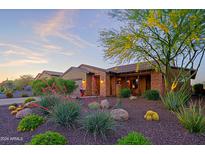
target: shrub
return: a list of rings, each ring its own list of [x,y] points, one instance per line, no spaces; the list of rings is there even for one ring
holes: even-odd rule
[[[74,82],[76,81],[70,80],[65,80],[61,78],[50,78],[52,79],[48,79],[47,82],[48,85],[51,86],[54,84],[55,84],[57,88],[58,88],[60,93],[62,92],[66,92],[67,94],[71,94],[77,87],[76,83]]]
[[[41,106],[47,108],[50,110],[52,110],[55,105],[56,104],[61,103],[63,101],[62,98],[59,97],[54,95],[44,95],[46,96],[42,96],[39,102],[36,102]],[[44,110],[41,111],[45,114],[48,114],[48,112]]]
[[[72,127],[78,118],[79,118],[80,114],[80,107],[77,103],[71,102],[66,102],[64,103],[60,103],[55,105],[52,111],[51,116],[52,120],[61,125],[67,127]]]
[[[123,137],[120,139],[118,139],[117,144],[120,145],[150,145],[151,143],[148,139],[144,137],[145,136],[140,133],[136,132],[131,132],[129,133],[128,134],[128,135]]]
[[[30,143],[28,144],[35,145],[64,145],[68,143],[68,142],[65,137],[61,135],[61,134],[57,132],[48,131],[42,134],[38,134],[36,135],[32,138]]]
[[[43,124],[44,120],[43,117],[42,117],[38,115],[33,115],[35,114],[26,116],[19,122],[17,130],[20,131],[32,131],[38,127],[39,125]]]
[[[143,95],[146,99],[151,100],[158,100],[160,98],[159,93],[157,90],[146,90]]]
[[[32,90],[35,96],[36,95],[42,95],[43,93],[42,94],[42,89],[46,87],[47,86],[46,83],[41,80],[34,80],[31,85],[32,85]]]
[[[202,107],[199,105],[197,106],[196,104],[192,104],[188,107],[184,107],[184,106],[179,110],[180,111],[176,113],[177,117],[182,125],[187,129],[188,129],[189,132],[194,133],[201,133],[205,132],[205,115],[203,115],[202,111],[203,111]]]
[[[131,90],[128,88],[124,88],[120,90],[120,96],[124,98],[126,98],[130,97],[131,93]]]
[[[104,138],[105,138],[108,132],[115,129],[115,123],[113,119],[111,117],[109,113],[105,112],[101,112],[97,111],[99,112],[95,112],[88,115],[83,119],[81,123],[82,123],[82,128],[88,132],[93,134],[96,140],[96,136],[99,135]]]
[[[66,93],[67,94],[71,94],[77,87],[76,83],[74,82],[76,81],[70,80],[66,80],[59,78],[50,78],[52,79],[48,79],[44,81],[40,80],[37,80],[33,81],[32,85],[33,93],[36,95],[43,95],[43,91],[41,90],[48,88],[54,88],[53,86],[55,85],[55,90],[58,90],[55,92],[62,94]]]
[[[36,101],[36,99],[31,97],[29,98],[28,98],[24,101],[24,105],[25,104],[29,102]]]
[[[28,94],[22,94],[21,97],[28,97]]]
[[[29,85],[34,79],[31,75],[21,75],[23,76],[19,76],[21,77],[15,80],[14,81],[15,86],[16,84],[16,89],[21,90],[25,89],[23,88]]]
[[[13,98],[13,96],[12,92],[6,92],[6,97],[9,98]]]
[[[165,106],[166,107],[170,110],[174,111],[178,111],[180,107],[181,107],[187,103],[190,98],[190,94],[185,91],[180,90],[176,92],[172,91],[171,91],[166,94],[164,95],[166,96],[161,96],[161,99],[163,103]]]
[[[89,103],[88,106],[89,109],[94,110],[99,109],[100,108],[100,104],[96,102],[92,102],[94,103]]]
[[[193,87],[194,93],[198,95],[204,94],[203,93],[203,84],[195,84]]]

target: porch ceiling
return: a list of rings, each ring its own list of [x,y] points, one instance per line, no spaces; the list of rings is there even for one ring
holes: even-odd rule
[[[151,75],[151,72],[149,71],[145,71],[147,72],[137,72],[123,73],[119,73],[114,76],[121,77],[126,77],[131,76],[129,77],[134,76],[138,76],[138,75],[142,76],[147,75]]]

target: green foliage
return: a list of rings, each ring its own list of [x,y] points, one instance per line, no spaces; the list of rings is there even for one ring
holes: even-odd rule
[[[105,138],[107,134],[111,131],[115,129],[115,122],[111,117],[109,113],[105,112],[100,112],[99,111],[91,113],[84,118],[82,120],[82,128],[88,132],[93,134],[96,139],[96,136],[99,135],[104,138]]]
[[[66,127],[70,127],[74,126],[74,124],[78,119],[80,115],[80,107],[77,103],[71,102],[65,102],[63,103],[64,102],[56,104],[55,105],[52,111],[51,115],[51,119],[57,123],[61,125]]]
[[[4,89],[5,90],[3,86],[0,86],[0,92],[4,93]]]
[[[55,104],[59,104],[63,102],[62,98],[59,97],[55,95],[45,95],[41,97],[40,101],[36,102],[41,106],[44,107],[50,110],[52,110],[55,105]],[[45,114],[48,114],[48,112],[44,110],[40,110]]]
[[[194,93],[198,95],[204,94],[203,93],[204,89],[203,88],[203,84],[195,84],[193,87]]]
[[[34,79],[32,76],[33,75],[21,75],[23,76],[19,76],[21,77],[17,79],[15,81],[14,79],[14,84],[15,84],[17,89],[19,90],[23,90],[24,87],[30,85],[31,83]]]
[[[157,90],[146,90],[143,95],[146,99],[151,100],[158,100],[160,98],[159,93]]]
[[[120,90],[120,96],[124,98],[126,98],[130,97],[131,93],[131,90],[128,88],[124,88]]]
[[[7,92],[6,93],[6,97],[9,98],[13,98],[13,93],[9,91]]]
[[[7,92],[11,92],[12,93],[16,88],[16,87],[13,81],[11,80],[6,80],[0,83],[0,84],[2,92],[4,92],[6,95]]]
[[[37,95],[42,95],[43,94],[42,91],[43,88],[47,88],[45,87],[47,86],[45,82],[41,80],[34,80],[32,83],[32,90],[35,96],[36,95],[39,96]]]
[[[128,133],[128,135],[123,137],[117,141],[117,144],[120,145],[150,145],[151,143],[151,141],[150,141],[146,138],[141,133],[135,132],[132,132]]]
[[[161,99],[166,108],[167,108],[172,111],[178,111],[180,107],[181,107],[186,104],[187,104],[187,103],[191,96],[190,93],[189,93],[185,90],[180,90],[176,92],[172,91],[171,91],[167,93],[163,96],[161,96]]]
[[[94,103],[89,103],[88,106],[88,108],[92,110],[96,110],[100,108],[100,104],[96,102],[92,102]]]
[[[32,138],[30,143],[28,144],[35,145],[64,145],[68,143],[68,142],[65,137],[61,135],[61,134],[57,132],[48,131],[42,134],[38,134],[36,135]]]
[[[36,101],[36,99],[31,97],[29,98],[28,98],[24,101],[24,105],[25,104],[29,102]]]
[[[115,29],[105,30],[101,32],[101,38],[102,44],[104,48],[104,55],[105,59],[110,60],[114,63],[119,64],[127,62],[134,61],[140,62],[145,61],[149,64],[159,72],[163,74],[165,82],[166,90],[170,90],[169,87],[171,80],[169,75],[174,75],[175,78],[179,79],[182,71],[183,73],[185,69],[193,69],[192,65],[193,66],[198,69],[201,64],[204,54],[204,31],[205,29],[204,24],[204,20],[205,10],[169,10],[165,9],[159,10],[133,10],[114,10],[110,14],[118,20],[124,24],[119,29]],[[180,73],[178,75],[172,72],[173,71],[172,66],[174,66],[180,70]],[[195,74],[194,72],[191,76],[188,70],[186,74],[189,80]]]
[[[188,107],[184,107],[184,106],[176,113],[177,117],[182,125],[187,129],[188,129],[189,132],[194,133],[201,133],[205,132],[205,116],[203,112],[205,110],[199,105],[195,104],[192,104]]]
[[[20,131],[32,131],[36,129],[36,128],[42,124],[43,124],[44,120],[43,117],[42,117],[38,115],[32,114],[34,115],[30,115],[26,116],[19,122],[17,130]]]
[[[28,97],[28,94],[22,94],[21,97]]]
[[[59,90],[60,92],[64,92],[64,90],[67,94],[71,94],[77,87],[76,83],[74,82],[76,81],[70,80],[65,80],[61,78],[50,78],[52,79],[48,79],[47,82],[48,85],[51,86],[55,83],[55,84]]]
[[[32,86],[33,92],[35,95],[42,95],[44,94],[42,90],[46,88],[55,88],[56,92],[62,94],[71,94],[77,87],[76,83],[74,82],[76,81],[70,80],[66,80],[59,78],[50,78],[52,79],[43,80],[45,81],[40,80],[36,80],[32,82]],[[55,87],[52,86],[55,85]]]

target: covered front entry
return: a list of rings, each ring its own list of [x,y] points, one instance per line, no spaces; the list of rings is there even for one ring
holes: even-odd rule
[[[111,96],[119,96],[120,90],[123,88],[128,88],[130,89],[133,96],[139,95],[143,94],[146,90],[151,89],[151,76],[150,74],[138,75],[135,74],[131,75],[126,75],[112,76],[111,79]]]
[[[99,96],[100,94],[100,75],[91,74],[87,74],[86,77],[86,95],[89,96]]]

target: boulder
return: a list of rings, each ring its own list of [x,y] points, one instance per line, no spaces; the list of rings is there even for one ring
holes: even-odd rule
[[[107,99],[103,100],[102,100],[100,104],[101,108],[104,109],[108,109],[110,106],[110,104]]]
[[[126,110],[122,109],[115,109],[111,111],[110,114],[113,119],[119,121],[124,121],[128,120],[129,116],[128,112]]]
[[[30,108],[27,108],[23,109],[20,111],[16,113],[16,118],[22,118],[30,114],[32,114],[32,110]]]

